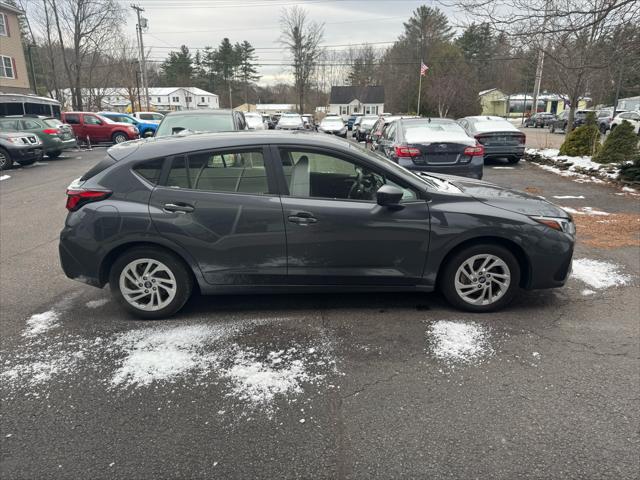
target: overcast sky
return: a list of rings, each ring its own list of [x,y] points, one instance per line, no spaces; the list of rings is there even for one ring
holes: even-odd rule
[[[248,40],[256,49],[260,66],[261,84],[271,84],[280,81],[290,81],[290,75],[286,67],[274,65],[283,63],[288,59],[278,40],[280,33],[279,21],[283,7],[299,5],[305,8],[310,19],[325,24],[324,45],[339,45],[369,43],[385,46],[384,42],[393,42],[403,30],[402,23],[411,16],[413,10],[423,4],[434,5],[433,1],[417,0],[138,0],[138,4],[146,9],[142,15],[148,19],[149,27],[144,35],[145,49],[151,51],[151,59],[163,60],[170,51],[184,44],[194,53],[196,49],[208,46],[216,47],[225,36],[233,42]],[[132,9],[128,28],[131,38],[135,39],[135,13]],[[444,11],[453,18],[454,11]],[[130,1],[120,0],[128,7]],[[340,46],[332,49],[347,48]]]

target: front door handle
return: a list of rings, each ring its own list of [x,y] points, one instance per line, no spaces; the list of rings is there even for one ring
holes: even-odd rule
[[[168,203],[164,205],[163,209],[168,212],[179,213],[183,214],[192,212],[195,210],[194,206],[188,204],[178,203]]]
[[[288,218],[289,222],[295,223],[299,225],[305,226],[309,224],[313,224],[318,222],[317,218],[314,217],[312,213],[308,212],[293,212]]]

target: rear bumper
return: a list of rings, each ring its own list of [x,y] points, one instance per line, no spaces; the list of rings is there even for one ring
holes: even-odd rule
[[[89,262],[82,262],[75,257],[72,252],[73,248],[68,248],[65,241],[65,231],[62,231],[60,238],[59,248],[60,264],[66,276],[71,279],[76,280],[89,285],[101,288],[103,286],[100,281],[98,271],[91,268]]]
[[[71,149],[77,147],[77,143],[75,137],[70,139],[66,140],[57,139],[59,140],[52,140],[46,143],[44,149],[46,153],[51,152]]]
[[[482,179],[483,175],[484,159],[478,156],[479,157],[472,157],[471,162],[464,164],[440,165],[435,164],[425,165],[415,165],[410,159],[400,158],[398,159],[398,163],[409,170],[425,172],[429,172],[460,176],[478,179]]]
[[[513,158],[522,158],[525,150],[525,145],[519,146],[484,146],[485,153],[484,158],[502,158],[506,157]]]

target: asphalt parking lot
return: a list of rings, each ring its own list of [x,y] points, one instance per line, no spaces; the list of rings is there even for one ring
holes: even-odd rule
[[[105,150],[100,148],[6,172],[0,184],[0,372],[1,478],[138,478],[599,478],[639,478],[640,416],[639,250],[605,229],[612,218],[624,218],[637,239],[640,215],[640,198],[608,185],[577,182],[523,163],[513,166],[494,161],[487,165],[484,179],[540,195],[580,213],[577,272],[564,289],[521,293],[511,307],[496,314],[474,315],[452,310],[438,294],[350,294],[194,297],[174,320],[147,322],[132,319],[113,303],[107,289],[100,290],[66,279],[58,265],[57,238],[65,217],[65,186],[101,159]]]

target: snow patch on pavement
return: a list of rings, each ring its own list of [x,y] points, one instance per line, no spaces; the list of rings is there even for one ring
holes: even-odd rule
[[[11,178],[11,176],[7,175],[3,175],[1,176],[0,177],[0,181],[6,180]]]
[[[107,298],[104,298],[100,299],[89,301],[85,304],[87,308],[95,309],[99,308],[109,303],[109,299]]]
[[[610,213],[592,208],[593,207],[581,207],[579,210],[571,207],[561,206],[563,210],[574,215],[588,215],[605,216],[609,216]]]
[[[632,279],[628,276],[620,273],[620,266],[609,262],[585,258],[573,259],[572,276],[584,283],[593,289],[603,289],[627,284]]]
[[[566,177],[572,177],[573,180],[579,183],[605,183],[604,180],[616,180],[620,172],[620,166],[617,164],[602,164],[592,161],[590,156],[573,157],[564,155],[559,155],[559,150],[555,149],[544,149],[540,150],[530,148],[525,151],[526,155],[530,155],[529,159],[542,157],[544,163],[532,162],[541,169]]]
[[[50,310],[39,314],[32,315],[26,322],[27,326],[22,335],[26,337],[34,337],[60,326],[58,322],[59,318],[59,313],[54,310]]]
[[[430,325],[427,331],[428,342],[435,357],[450,363],[473,363],[493,354],[493,349],[489,342],[489,332],[487,328],[480,324],[472,322],[441,320]]]
[[[577,196],[567,195],[556,195],[558,196],[553,196],[553,198],[558,199],[583,199],[586,198],[582,195]]]

